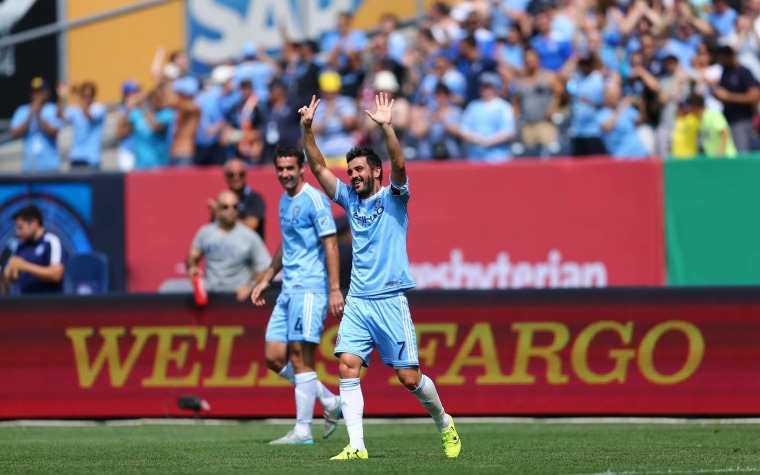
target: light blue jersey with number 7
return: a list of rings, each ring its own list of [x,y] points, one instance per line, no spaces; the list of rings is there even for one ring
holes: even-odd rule
[[[349,296],[368,297],[407,291],[415,287],[411,273],[407,251],[408,211],[407,207],[410,196],[408,182],[401,186],[391,183],[391,187],[383,187],[378,193],[364,200],[360,199],[352,187],[336,179],[336,190],[333,200],[347,211],[352,237],[352,256],[353,260]]]

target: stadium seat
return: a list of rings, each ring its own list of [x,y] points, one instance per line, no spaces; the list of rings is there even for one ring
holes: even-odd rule
[[[94,252],[76,254],[69,258],[65,266],[63,287],[65,294],[74,295],[90,295],[107,293],[109,289],[109,264],[107,256],[101,253],[93,251]]]

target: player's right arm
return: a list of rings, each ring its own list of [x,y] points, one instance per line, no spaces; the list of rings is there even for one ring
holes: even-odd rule
[[[311,169],[324,191],[330,199],[334,199],[337,185],[337,178],[329,169],[326,165],[323,155],[317,146],[312,128],[312,124],[315,112],[320,102],[315,96],[312,96],[311,105],[302,107],[299,111],[301,115],[301,123],[305,153]]]
[[[197,276],[203,277],[203,272],[199,265],[202,255],[201,251],[196,248],[191,248],[186,258],[186,266],[188,278],[192,279]]]
[[[272,280],[282,269],[282,258],[283,254],[282,249],[282,244],[280,244],[268,268],[263,271],[259,280],[255,286],[251,295],[251,300],[254,305],[261,306],[266,303],[265,299],[262,297],[269,288]]]

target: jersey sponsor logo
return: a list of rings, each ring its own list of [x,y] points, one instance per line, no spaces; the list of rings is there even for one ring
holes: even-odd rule
[[[366,226],[371,225],[382,216],[384,212],[384,208],[380,199],[379,198],[374,202],[374,207],[375,211],[370,215],[365,215],[361,213],[361,208],[358,202],[356,204],[354,213],[352,214],[352,218],[356,221]]]
[[[35,251],[34,251],[36,256],[42,256],[45,250],[43,244],[39,244],[35,249]]]

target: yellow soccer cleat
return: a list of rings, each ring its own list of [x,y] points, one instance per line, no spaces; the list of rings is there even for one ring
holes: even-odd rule
[[[346,460],[361,459],[365,460],[368,459],[368,450],[360,451],[355,449],[349,444],[340,453],[335,456],[330,458],[330,460]]]
[[[461,441],[454,424],[453,418],[449,415],[450,427],[441,431],[441,438],[445,455],[449,458],[455,458],[460,454],[461,448]]]

